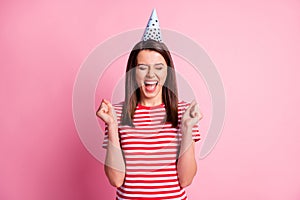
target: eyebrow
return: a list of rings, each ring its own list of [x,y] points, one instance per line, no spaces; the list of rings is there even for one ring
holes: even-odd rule
[[[140,63],[136,65],[138,66],[142,65],[149,66],[151,65]],[[161,65],[165,66],[164,65],[163,63],[162,63],[155,63],[154,66]]]

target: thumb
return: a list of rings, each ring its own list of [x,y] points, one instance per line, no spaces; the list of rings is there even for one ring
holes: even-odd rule
[[[192,118],[199,116],[199,112],[200,112],[198,104],[195,102],[194,101],[192,108],[191,106],[190,115]]]
[[[189,114],[192,108],[195,104],[196,103],[194,99],[189,105],[186,110],[187,114],[188,112]]]

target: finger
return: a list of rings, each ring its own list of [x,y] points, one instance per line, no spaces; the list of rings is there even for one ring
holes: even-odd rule
[[[198,103],[196,103],[194,107],[194,111],[199,113],[200,111],[200,109]]]
[[[109,107],[107,103],[106,102],[102,102],[101,107],[102,108],[103,108],[108,111],[109,109]]]
[[[107,112],[104,108],[102,108],[98,110],[96,114],[98,117],[102,118]]]
[[[110,114],[114,114],[114,108],[112,104],[110,103],[111,102],[105,99],[103,99],[103,101],[106,105],[108,108],[108,113]]]
[[[98,111],[96,113],[98,116],[108,112],[108,108],[106,104],[105,104],[103,101],[99,107]]]
[[[199,104],[196,104],[195,109],[196,113],[197,111],[197,116],[199,119],[199,120],[203,118],[203,115],[200,111]]]
[[[110,109],[112,106],[112,104],[110,103],[111,102],[105,99],[103,99],[102,102],[105,103]]]
[[[199,107],[196,101],[194,99],[192,103],[191,102],[190,115],[192,117],[196,117],[196,116],[199,111]]]
[[[194,118],[200,115],[200,114],[197,110],[192,110],[194,111],[191,111],[190,115],[193,119]]]
[[[96,113],[96,115],[102,119],[104,115],[104,111],[101,109],[99,109]]]
[[[106,103],[105,103],[103,99],[102,100],[99,107],[97,112],[100,111],[101,107],[102,109]]]
[[[185,112],[185,113],[190,114],[191,110],[195,103],[194,100],[193,100],[187,108]]]
[[[190,106],[191,110],[197,103],[194,99],[190,104],[189,108]]]
[[[199,121],[203,118],[203,114],[201,112],[197,112],[194,114],[194,118],[198,119],[196,120]]]
[[[104,113],[108,113],[109,111],[107,106],[103,106],[100,110],[101,111]]]

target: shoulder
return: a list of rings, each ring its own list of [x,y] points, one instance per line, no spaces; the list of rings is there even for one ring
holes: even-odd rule
[[[190,104],[190,103],[183,101],[178,101],[178,110],[186,110]]]
[[[120,125],[121,121],[122,114],[124,102],[122,102],[118,103],[112,104],[113,107],[117,116],[117,120],[119,125]]]
[[[124,102],[121,102],[113,104],[112,105],[117,114],[122,113],[122,109],[123,109]]]
[[[178,114],[179,118],[183,115],[188,107],[189,107],[190,103],[183,101],[178,101]]]

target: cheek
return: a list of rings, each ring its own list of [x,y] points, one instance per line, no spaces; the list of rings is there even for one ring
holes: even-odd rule
[[[166,80],[167,76],[167,71],[163,71],[163,72],[159,74],[159,77],[162,84],[164,84]]]
[[[137,84],[140,86],[143,82],[144,80],[144,75],[141,73],[136,73],[136,76],[135,76]]]

